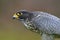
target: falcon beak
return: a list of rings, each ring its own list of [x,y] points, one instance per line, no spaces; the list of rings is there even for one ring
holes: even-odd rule
[[[19,19],[19,17],[20,16],[16,15],[16,12],[13,16],[13,19]]]

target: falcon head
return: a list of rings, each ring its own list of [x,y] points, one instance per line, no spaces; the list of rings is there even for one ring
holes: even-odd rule
[[[14,13],[13,18],[13,19],[17,19],[24,20],[28,18],[30,19],[32,14],[33,13],[31,13],[26,10],[21,10],[21,11]]]
[[[40,33],[39,32],[39,30],[38,29],[34,27],[34,25],[30,22],[33,17],[33,13],[29,11],[25,10],[21,10],[21,11],[14,13],[13,18],[14,19],[20,19],[21,22],[22,20],[22,22],[25,26],[26,28],[34,32]]]

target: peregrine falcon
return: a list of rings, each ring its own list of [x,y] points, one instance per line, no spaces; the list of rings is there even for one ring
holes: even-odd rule
[[[25,10],[21,10],[17,12],[13,15],[13,19],[17,19],[21,21],[25,26],[26,28],[32,31],[38,32],[42,34],[41,36],[42,40],[56,40],[54,38],[54,34],[56,34],[60,35],[60,18],[57,17],[46,12],[38,11],[31,11]]]

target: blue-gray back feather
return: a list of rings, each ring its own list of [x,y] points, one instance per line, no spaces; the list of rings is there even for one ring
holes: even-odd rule
[[[42,30],[40,31],[50,34],[60,34],[60,19],[57,17],[53,15],[49,14],[45,12],[41,12],[37,11],[39,12],[33,12],[34,17],[35,16],[32,20],[33,24],[37,27],[40,29],[38,30]],[[39,16],[38,17],[38,15],[39,15]]]

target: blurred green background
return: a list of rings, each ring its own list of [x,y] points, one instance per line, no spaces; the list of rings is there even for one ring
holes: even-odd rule
[[[28,10],[35,11],[40,10],[38,11],[43,11],[47,12],[52,13],[52,14],[57,16],[60,17],[60,0],[0,0],[0,40],[41,40],[41,38],[39,34],[32,32],[26,29],[25,28],[23,24],[19,21],[17,20],[13,20],[12,17],[13,13],[14,13],[22,9],[27,9]],[[60,38],[56,38],[56,40],[60,40]]]

